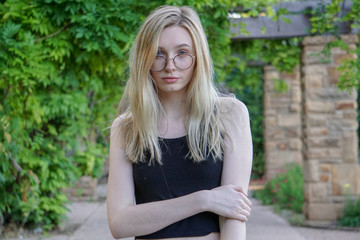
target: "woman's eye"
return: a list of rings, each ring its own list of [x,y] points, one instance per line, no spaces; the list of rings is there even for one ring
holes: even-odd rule
[[[178,53],[178,55],[188,54],[188,52],[184,50],[180,50]]]
[[[163,52],[159,50],[157,53],[157,56],[163,56],[165,54]]]

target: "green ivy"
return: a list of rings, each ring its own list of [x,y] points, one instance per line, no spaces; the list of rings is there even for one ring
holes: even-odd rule
[[[116,106],[121,97],[126,76],[128,52],[139,26],[151,10],[163,4],[192,6],[198,12],[206,31],[218,81],[223,82],[234,62],[231,54],[228,12],[240,6],[253,16],[257,16],[264,6],[270,14],[269,3],[276,3],[276,0],[263,0],[259,1],[241,0],[234,1],[226,0],[172,0],[162,1],[108,0],[104,1],[88,0],[8,0],[0,2],[0,195],[0,213],[5,217],[6,221],[28,226],[35,225],[48,229],[60,223],[66,210],[67,197],[60,190],[75,182],[81,175],[90,175],[98,178],[102,173],[103,160],[107,157],[108,133],[102,130],[109,126],[116,113]]]

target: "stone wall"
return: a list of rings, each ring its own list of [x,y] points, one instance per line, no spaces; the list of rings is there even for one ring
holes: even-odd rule
[[[302,163],[301,118],[301,105],[302,99],[301,94],[300,77],[299,68],[295,69],[294,73],[280,73],[273,67],[267,65],[264,69],[264,95],[263,99],[264,113],[264,133],[265,169],[265,174],[267,179],[270,179],[278,173],[283,171],[287,164],[292,163]],[[281,80],[286,82],[288,88],[286,92],[279,92],[275,87],[275,82]]]
[[[306,203],[304,207],[304,212],[308,220],[334,220],[341,215],[346,194],[356,195],[360,193],[359,189],[360,181],[360,173],[358,161],[357,108],[357,91],[348,92],[340,91],[336,85],[340,74],[336,69],[341,63],[342,59],[355,57],[340,49],[333,49],[328,59],[318,54],[331,39],[321,36],[304,38],[301,61],[301,81],[303,92],[303,110],[304,182],[304,195]],[[357,42],[357,35],[349,35],[341,37],[348,43],[350,48],[354,49]]]
[[[340,49],[333,49],[329,57],[325,57],[319,53],[332,38],[326,36],[306,37],[302,43],[301,67],[294,70],[293,74],[280,73],[270,66],[264,67],[264,134],[266,177],[269,179],[285,168],[287,162],[302,163],[304,172],[304,194],[305,202],[303,210],[308,220],[334,220],[341,216],[346,196],[351,195],[355,197],[360,193],[360,167],[358,163],[357,104],[357,91],[348,92],[338,90],[337,84],[340,73],[336,69],[341,63],[342,59],[355,58],[355,55],[350,55]],[[276,79],[283,79],[289,87],[285,93],[276,93],[274,86]],[[354,49],[358,40],[356,35],[341,36],[351,49]]]

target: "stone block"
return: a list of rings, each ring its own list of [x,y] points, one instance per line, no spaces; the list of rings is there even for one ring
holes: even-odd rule
[[[274,141],[265,140],[264,144],[264,148],[266,152],[271,151],[276,151],[276,142]]]
[[[280,74],[274,67],[273,69],[265,68],[264,75],[264,80],[267,81],[273,82],[273,79],[280,79]]]
[[[327,148],[327,150],[328,158],[329,162],[336,162],[340,160],[341,158],[342,160],[343,155],[343,151],[341,147],[331,147]]]
[[[342,118],[339,119],[334,116],[331,118],[329,117],[328,119],[329,123],[328,125],[330,132],[335,132],[340,131],[338,132],[347,131],[356,131],[358,127],[358,121]]]
[[[353,132],[343,132],[343,146],[344,162],[349,163],[357,163],[358,161],[358,136],[356,132],[355,131]]]
[[[299,72],[299,68],[297,67],[295,67],[293,71],[294,72],[289,73],[285,71],[283,72],[281,72],[280,77],[282,79],[289,79],[293,81],[299,81],[300,74]]]
[[[266,116],[265,114],[264,120],[264,124],[265,128],[273,127],[277,126],[277,120],[275,116]]]
[[[326,158],[327,154],[326,151],[319,149],[308,149],[304,151],[304,155],[305,159],[309,161],[313,160],[322,159]]]
[[[290,106],[290,112],[293,113],[300,113],[301,111],[301,105],[298,103],[292,103]]]
[[[323,87],[323,83],[324,81],[325,75],[317,74],[313,74],[315,75],[307,75],[303,77],[304,84],[305,88],[310,89],[318,88],[322,88]]]
[[[308,127],[305,129],[305,133],[307,137],[316,136],[318,137],[325,136],[329,135],[329,131],[328,128],[324,127]]]
[[[325,182],[329,182],[330,178],[329,174],[321,174],[320,177],[320,181]]]
[[[308,144],[309,144],[314,147],[339,147],[341,139],[338,137],[329,136],[327,137],[311,137],[307,138]]]
[[[337,215],[336,206],[332,203],[312,203],[310,202],[305,204],[304,208],[304,212],[308,220],[324,220],[329,221],[336,220],[338,216]]]
[[[277,150],[283,151],[288,149],[289,147],[287,142],[280,142],[282,143],[278,143],[277,146]]]
[[[306,65],[311,64],[319,63],[323,63],[326,58],[323,53],[322,55],[321,52],[324,48],[324,46],[322,45],[307,45],[303,47],[302,51],[301,62]]]
[[[264,88],[263,101],[263,106],[264,110],[268,110],[271,109],[271,94],[269,94]]]
[[[311,89],[307,89],[306,91],[306,95],[307,99],[312,99],[316,100],[321,99],[331,100],[333,101],[337,99],[340,99],[338,100],[345,98],[349,99],[350,97],[352,100],[352,96],[350,96],[348,92],[344,91],[340,91],[337,87],[327,87],[329,88]]]
[[[356,110],[344,110],[343,112],[343,116],[345,119],[354,120],[356,121],[358,115]]]
[[[330,173],[332,170],[332,165],[330,164],[320,164],[319,167],[320,171],[324,173]]]
[[[294,103],[301,103],[302,98],[301,91],[300,87],[295,86],[293,87],[292,88],[291,101]]]
[[[301,81],[304,82],[304,77],[308,76],[309,75],[326,75],[327,73],[327,66],[320,64],[316,64],[318,65],[306,65],[302,66],[302,73],[303,75]]]
[[[306,125],[312,126],[316,126],[323,127],[327,125],[327,116],[323,114],[313,114],[306,116],[305,121]]]
[[[308,37],[305,37],[301,44],[304,46],[313,45],[324,45],[330,42],[336,40],[336,38],[332,36],[312,36]],[[341,35],[341,39],[345,42],[349,44],[356,44],[358,41],[358,36],[355,34],[347,34],[345,35]]]
[[[302,162],[302,156],[299,152],[289,151],[271,151],[266,154],[266,161],[267,165],[271,166],[272,169],[283,169],[290,163],[296,163],[301,164]]]
[[[332,194],[334,195],[355,194],[357,191],[358,170],[357,168],[359,167],[357,163],[351,164],[346,163],[348,164],[334,164],[332,167]]]
[[[356,104],[355,100],[344,100],[340,101],[337,101],[336,104],[336,108],[337,110],[352,109],[357,109],[357,102]]]
[[[277,119],[278,123],[278,126],[282,127],[286,127],[299,126],[301,125],[301,121],[300,114],[279,114]]]
[[[264,134],[266,138],[273,139],[271,140],[283,139],[283,135],[284,137],[282,130],[278,129],[271,128],[273,129],[265,129],[265,130]]]
[[[310,100],[305,103],[305,112],[306,114],[311,113],[334,113],[335,111],[335,106],[334,102],[330,101],[310,101]]]
[[[285,136],[288,138],[296,138],[301,136],[301,131],[300,127],[293,127],[291,128],[287,128],[285,131]]]
[[[339,78],[341,74],[341,73],[337,68],[333,66],[329,66],[328,69],[329,84],[332,85],[336,85],[338,82]]]
[[[347,43],[348,44],[355,44],[359,42],[358,36],[355,34],[345,34],[347,35],[343,34],[345,35],[341,35],[341,40]]]
[[[350,59],[353,59],[354,57],[354,55],[343,53],[338,53],[340,54],[335,54],[333,55],[334,63],[338,65],[340,65],[344,63],[342,62]]]
[[[301,150],[302,148],[302,141],[298,138],[294,138],[296,139],[290,139],[289,142],[289,146],[290,150]]]
[[[303,170],[304,180],[307,182],[314,182],[319,181],[319,166],[318,161],[314,160],[307,160],[303,162]]]
[[[322,182],[305,182],[304,185],[304,196],[306,199],[306,201],[313,203],[315,202],[326,203],[330,201],[329,194],[327,186],[329,184]]]

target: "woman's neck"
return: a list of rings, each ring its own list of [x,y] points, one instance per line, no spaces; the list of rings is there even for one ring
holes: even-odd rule
[[[184,94],[180,94],[172,93],[174,94],[170,94],[162,95],[161,98],[162,105],[165,112],[166,119],[169,120],[175,120],[180,118],[184,118],[186,114],[186,105],[185,96]]]
[[[164,111],[164,115],[159,119],[159,127],[158,125],[159,134],[163,137],[168,137],[170,138],[182,136],[186,134],[185,122],[186,120],[186,106],[185,97],[173,94],[167,96],[164,98],[163,96],[161,100]]]

